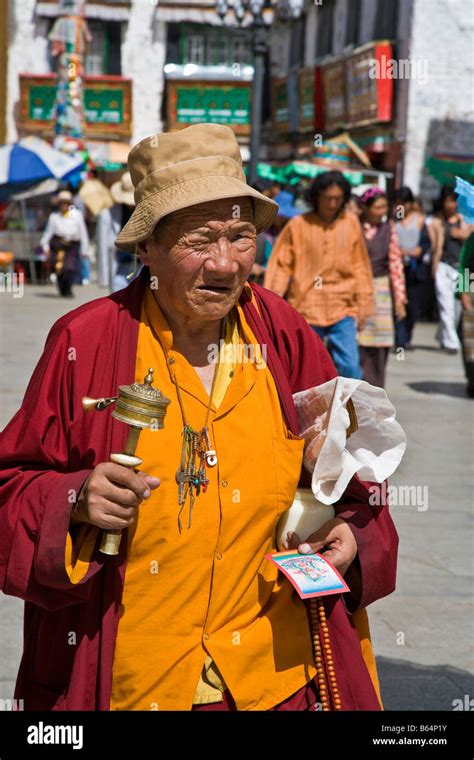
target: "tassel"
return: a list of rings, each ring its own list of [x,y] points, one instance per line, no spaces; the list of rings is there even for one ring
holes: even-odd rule
[[[126,276],[127,281],[129,281],[136,275],[138,258],[139,255],[137,251],[138,249],[138,244],[135,244],[135,253],[131,255],[135,256],[134,257],[134,270]]]

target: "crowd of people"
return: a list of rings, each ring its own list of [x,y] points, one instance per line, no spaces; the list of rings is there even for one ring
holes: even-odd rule
[[[472,266],[472,225],[467,224],[458,210],[456,193],[448,186],[443,187],[431,213],[426,216],[410,188],[402,187],[391,197],[376,185],[357,195],[341,171],[327,171],[318,175],[306,189],[300,201],[292,191],[276,183],[258,183],[254,188],[279,203],[279,212],[271,228],[257,237],[257,254],[250,278],[282,296],[301,313],[319,336],[324,340],[341,375],[365,380],[379,387],[385,387],[389,351],[414,350],[413,338],[416,322],[427,309],[427,294],[435,292],[439,324],[437,336],[441,351],[454,355],[462,350],[469,396],[474,397],[474,316],[470,286]],[[79,196],[63,190],[57,197],[58,211],[51,214],[40,244],[49,258],[60,295],[71,296],[73,283],[89,283],[88,256],[89,240]],[[110,189],[110,202],[102,204],[96,216],[95,233],[95,251],[98,284],[113,291],[126,287],[133,275],[140,273],[134,255],[114,248],[115,237],[133,212],[134,200],[130,176],[126,172]]]
[[[448,186],[443,187],[430,215],[425,215],[409,187],[401,187],[391,199],[385,191],[376,186],[368,188],[360,195],[355,194],[343,174],[337,171],[327,171],[317,176],[307,189],[305,199],[310,209],[305,212],[296,206],[291,193],[277,185],[259,189],[280,203],[280,212],[274,225],[259,242],[253,277],[267,288],[286,298],[304,317],[326,343],[339,373],[344,376],[364,379],[376,386],[384,387],[389,351],[414,350],[413,337],[415,325],[425,307],[427,286],[434,285],[439,316],[437,338],[441,351],[455,355],[462,349],[469,397],[474,397],[474,336],[471,283],[473,227],[465,222],[458,210],[456,193]]]

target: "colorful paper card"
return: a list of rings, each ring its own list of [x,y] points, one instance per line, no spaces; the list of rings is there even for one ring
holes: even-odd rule
[[[344,593],[350,590],[343,578],[334,566],[318,553],[306,555],[294,550],[265,555],[266,559],[275,563],[293,585],[302,599],[338,593]]]

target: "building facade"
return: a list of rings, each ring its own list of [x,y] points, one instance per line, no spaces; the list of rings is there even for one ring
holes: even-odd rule
[[[431,198],[438,188],[425,169],[425,161],[433,152],[472,153],[473,136],[472,81],[472,17],[461,0],[305,0],[301,17],[295,20],[280,20],[274,5],[266,11],[268,49],[263,94],[262,161],[288,161],[310,152],[316,134],[324,141],[344,131],[368,154],[374,168],[393,173],[396,184],[409,184],[414,191]],[[99,147],[114,143],[116,155],[147,135],[207,120],[230,124],[236,130],[244,158],[248,158],[251,123],[251,94],[253,74],[253,55],[249,13],[240,27],[231,11],[222,24],[214,0],[112,0],[86,3],[86,18],[92,37],[85,60],[88,123],[85,136]],[[8,72],[3,83],[6,105],[2,122],[3,140],[14,141],[21,135],[37,131],[47,137],[52,114],[48,111],[54,66],[48,34],[61,9],[58,0],[8,0]],[[395,61],[394,75],[369,82],[367,76],[373,57]]]
[[[425,163],[431,156],[444,153],[474,157],[473,59],[472,52],[474,25],[474,12],[461,0],[326,0],[321,4],[316,1],[308,7],[305,35],[305,66],[311,66],[347,55],[353,50],[377,40],[385,39],[392,42],[394,65],[392,116],[389,122],[351,128],[351,136],[367,151],[375,165],[395,172],[396,185],[407,184],[428,203],[439,192],[439,185],[428,173]]]

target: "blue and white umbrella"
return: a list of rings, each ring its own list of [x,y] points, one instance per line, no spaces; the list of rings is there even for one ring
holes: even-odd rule
[[[0,146],[0,186],[8,184],[14,185],[33,184],[49,178],[54,178],[58,180],[66,180],[81,170],[84,165],[84,158],[80,155],[69,155],[54,148],[44,140],[32,136],[21,139],[18,143]]]

